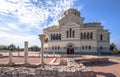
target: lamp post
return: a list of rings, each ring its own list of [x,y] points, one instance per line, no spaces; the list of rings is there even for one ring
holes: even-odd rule
[[[41,51],[40,60],[40,64],[43,65],[44,65],[44,56],[43,51],[43,47],[45,36],[46,35],[43,34],[39,35],[39,38],[41,42]]]

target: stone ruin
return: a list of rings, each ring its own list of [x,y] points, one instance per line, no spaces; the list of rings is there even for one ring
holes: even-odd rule
[[[67,65],[65,66],[58,66],[46,65],[43,67],[34,68],[20,67],[8,67],[10,68],[6,67],[0,67],[0,77],[96,77],[95,73],[92,71],[87,67],[82,64],[78,64],[73,58],[68,58],[67,61]]]
[[[95,57],[92,56],[92,58],[88,58],[84,56],[83,58],[83,56],[73,55],[61,55],[60,58],[62,57],[62,59],[61,59],[59,64],[57,65],[48,65],[44,64],[43,59],[43,54],[41,54],[41,60],[40,65],[32,65],[28,63],[28,42],[25,42],[25,49],[24,64],[17,64],[13,63],[12,58],[12,53],[9,53],[9,63],[7,64],[0,64],[0,77],[96,77],[95,73],[93,72],[95,71],[92,71],[87,67],[84,65],[91,63],[96,63],[103,62],[103,63],[109,60],[106,58],[97,57],[93,56]],[[67,56],[67,60],[66,58]]]

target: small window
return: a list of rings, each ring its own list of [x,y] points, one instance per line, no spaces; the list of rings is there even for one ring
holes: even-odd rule
[[[71,37],[72,29],[70,27],[69,32],[70,30],[70,39]]]
[[[91,50],[91,46],[89,46],[89,50]]]
[[[100,50],[104,49],[102,48],[104,47],[100,46]]]
[[[86,39],[86,33],[84,33],[84,39]]]
[[[54,50],[54,46],[53,45],[52,50]]]
[[[81,39],[83,39],[83,33],[81,33]]]
[[[89,39],[89,33],[87,33],[87,39]]]
[[[84,50],[84,46],[82,46],[82,50]]]
[[[53,40],[53,35],[51,33],[51,40]]]
[[[57,46],[55,46],[55,50],[57,50]]]
[[[75,31],[73,29],[73,39],[75,36]]]
[[[68,39],[68,31],[66,31],[66,36]]]
[[[77,14],[76,12],[75,15]]]
[[[93,39],[93,33],[91,31],[90,35],[90,39]]]
[[[61,34],[59,34],[59,40],[61,40]]]
[[[60,49],[59,45],[58,47],[58,51]]]

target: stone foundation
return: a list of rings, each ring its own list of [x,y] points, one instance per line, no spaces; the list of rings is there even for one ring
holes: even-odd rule
[[[95,73],[92,71],[87,67],[82,64],[78,64],[73,58],[69,58],[67,61],[67,65],[65,66],[55,66],[45,65],[45,67],[43,68],[41,67],[37,68],[33,68],[19,67],[20,68],[11,67],[7,68],[9,67],[0,67],[0,77],[96,77]]]

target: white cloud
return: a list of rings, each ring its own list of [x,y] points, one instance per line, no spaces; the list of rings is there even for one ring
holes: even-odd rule
[[[47,4],[45,6],[44,3],[41,1],[38,2],[40,3],[36,3],[37,5],[34,4],[32,2],[37,2],[38,0],[31,0],[33,1],[31,2],[29,0],[11,0],[7,1],[5,0],[1,0],[0,3],[0,13],[3,14],[7,14],[11,13],[14,17],[18,18],[19,22],[27,24],[29,24],[29,26],[39,27],[39,24],[43,23],[44,25],[47,22],[49,17],[51,17],[54,19],[50,22],[53,22],[59,18],[60,17],[60,13],[64,11],[66,9],[70,8],[74,1],[75,0],[57,0],[53,2],[54,1],[49,1],[47,0],[43,1]]]
[[[6,31],[10,31],[10,29],[6,27],[0,26],[0,30]]]
[[[24,41],[28,41],[29,42],[29,46],[35,45],[39,45],[40,43],[38,37],[39,36],[31,35],[18,35],[4,32],[0,31],[0,35],[1,33],[0,37],[2,40],[1,42],[0,40],[0,44],[9,45],[12,43],[16,45],[18,45],[22,47],[24,46]]]
[[[32,32],[36,31],[35,29],[39,30],[38,34],[39,33],[40,33],[42,29],[49,26],[57,23],[58,25],[57,21],[60,17],[64,10],[68,9],[69,8],[73,5],[75,0],[0,0],[0,15],[10,16],[15,19],[17,20],[13,23],[14,22],[7,22],[6,20],[2,20],[2,21],[6,21],[7,25],[6,24],[3,28],[3,26],[0,26],[0,29],[4,31],[8,31],[9,32],[11,30],[14,32],[12,33],[2,32],[2,33],[0,32],[1,36],[0,34],[0,40],[3,40],[0,42],[4,43],[5,41],[6,45],[8,43],[12,43],[16,42],[16,44],[18,44],[24,41],[24,40],[28,40],[34,44],[37,44],[38,38],[36,39],[37,35],[36,37],[37,34],[33,35],[35,36],[29,34],[30,31]],[[13,31],[15,30],[21,32],[21,35],[20,35]],[[28,32],[29,33],[25,33],[29,35],[24,36],[24,31]],[[21,24],[25,25],[23,26],[25,27],[21,27]]]

